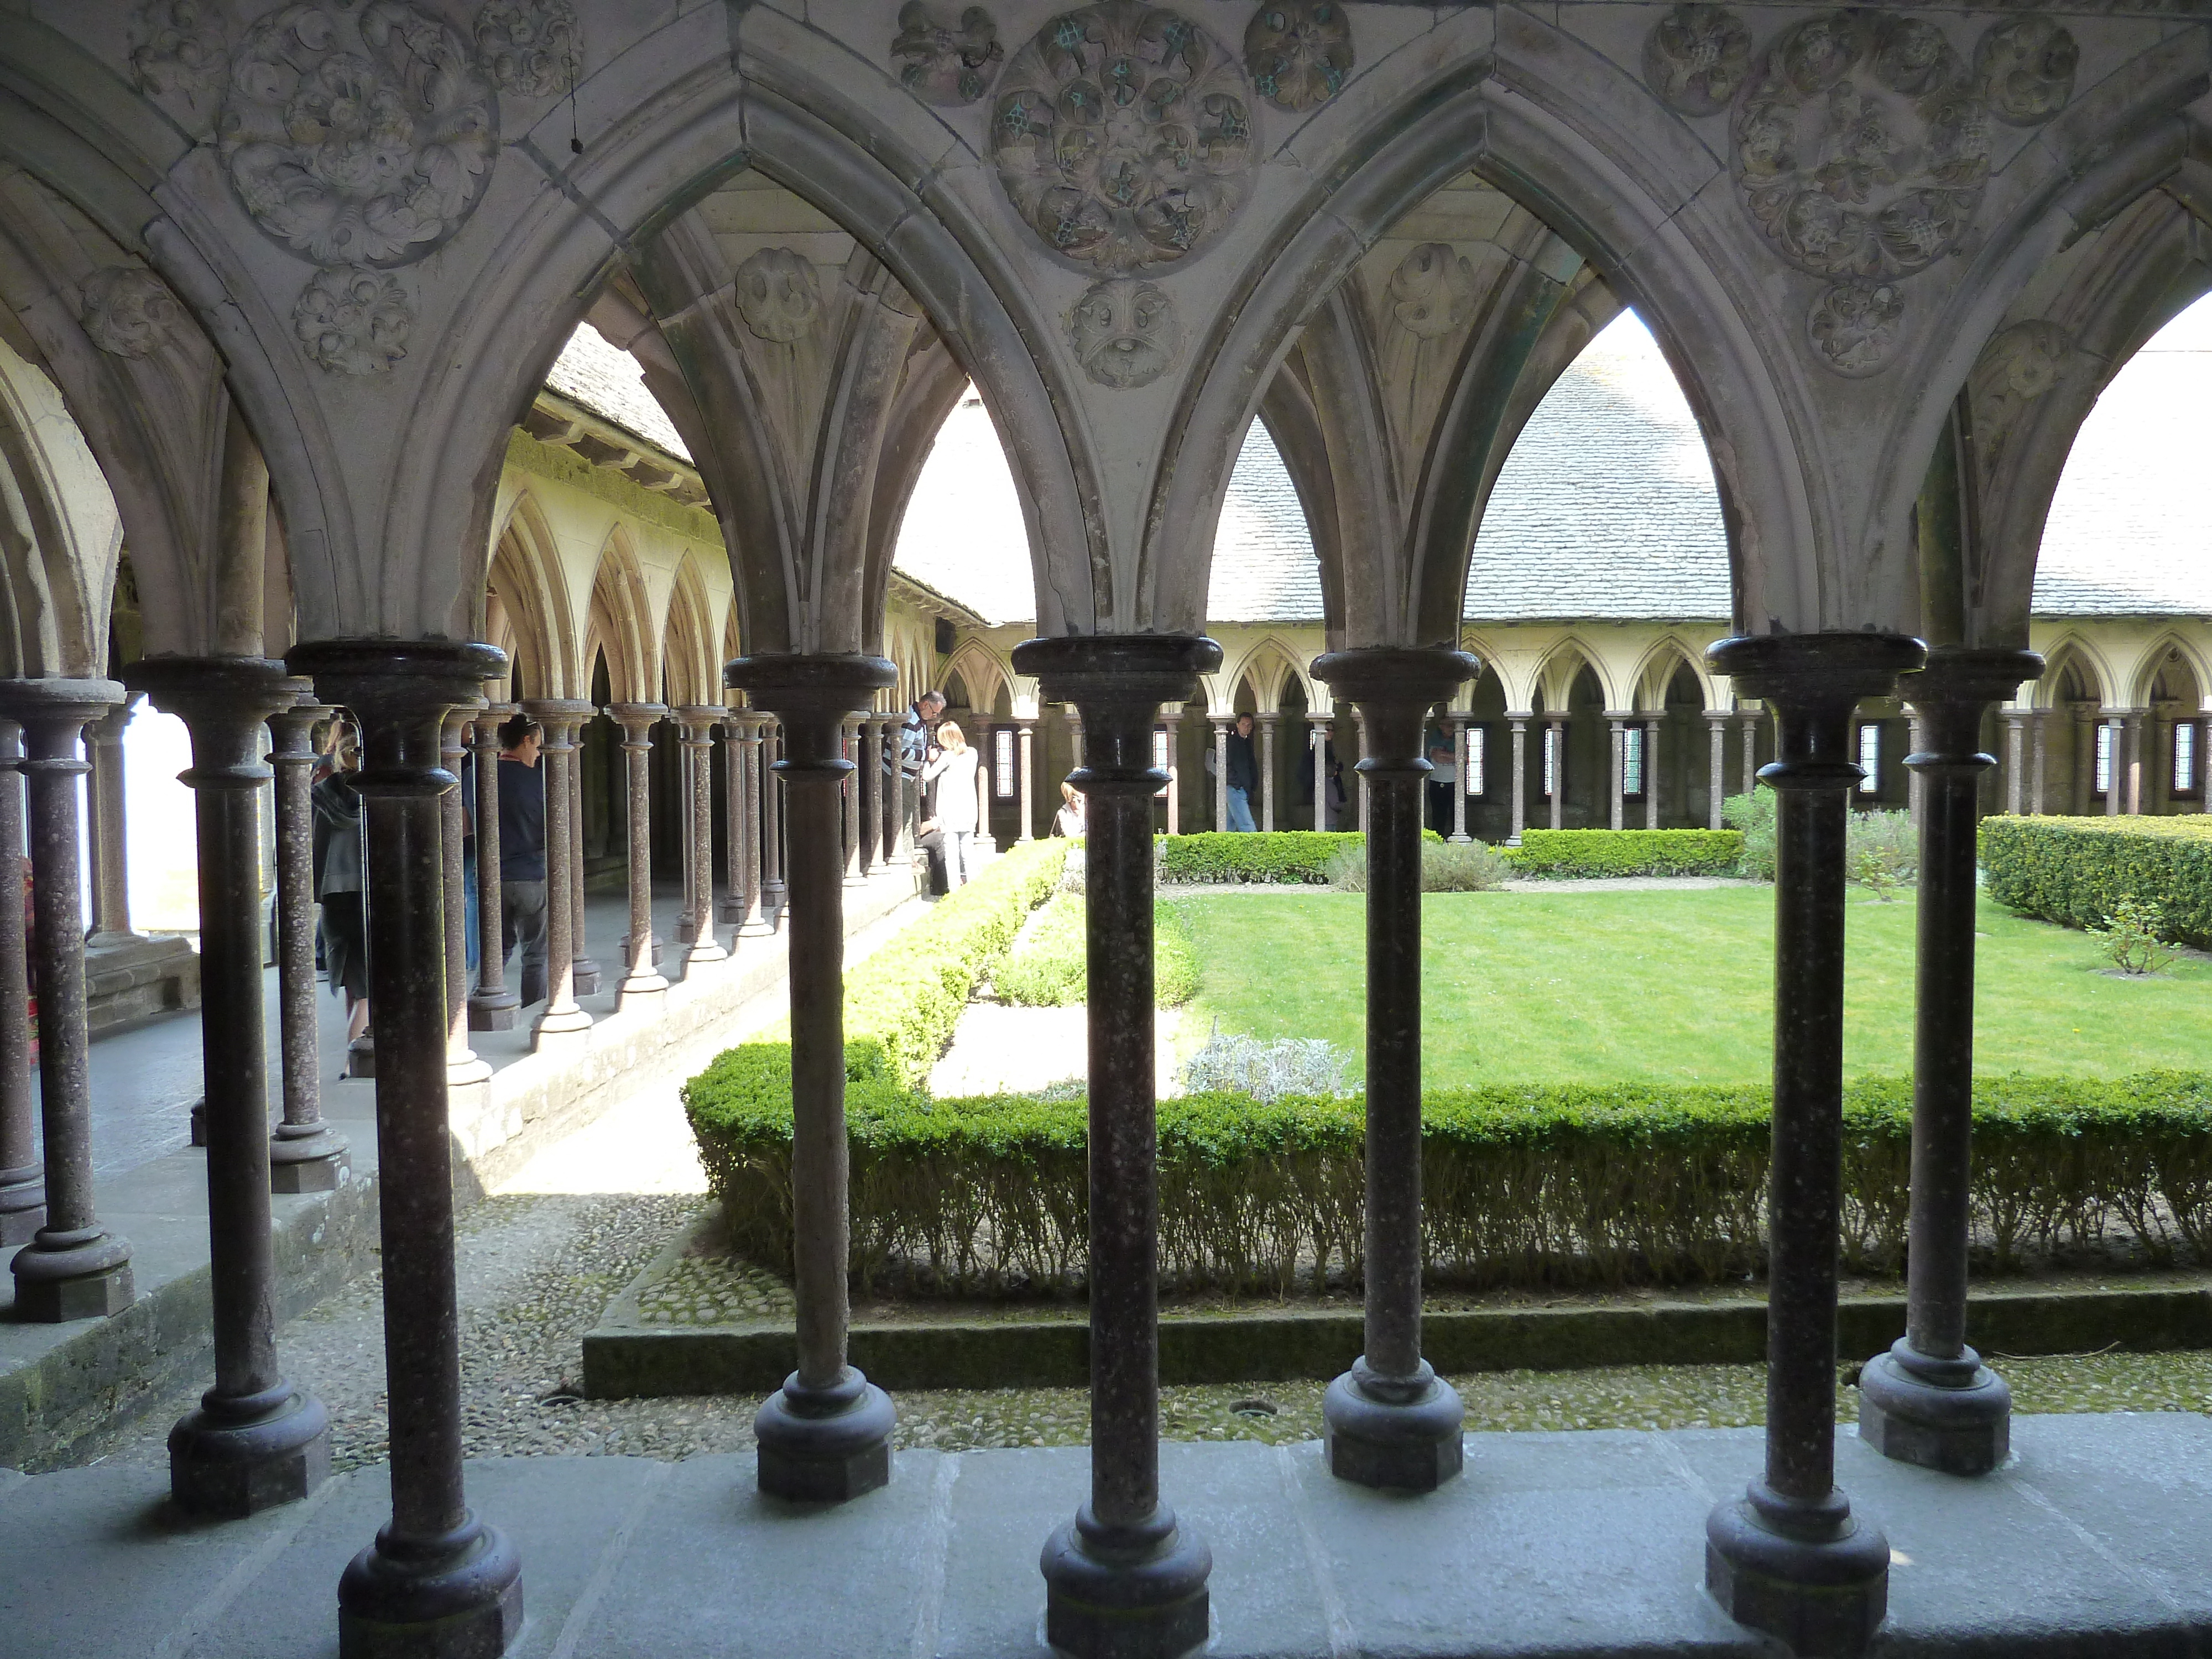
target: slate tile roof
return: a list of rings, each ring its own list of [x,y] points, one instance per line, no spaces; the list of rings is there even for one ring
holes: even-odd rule
[[[690,463],[691,457],[672,422],[644,385],[641,370],[634,356],[607,342],[590,324],[580,324],[548,375],[547,387],[678,459]]]

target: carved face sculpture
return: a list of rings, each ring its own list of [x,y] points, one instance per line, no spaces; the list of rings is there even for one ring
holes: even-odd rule
[[[134,266],[120,265],[101,269],[87,278],[83,286],[83,325],[88,337],[98,349],[111,355],[132,359],[145,357],[160,347],[180,314],[177,301],[166,286],[151,273]]]
[[[1441,337],[1460,328],[1471,314],[1478,284],[1472,266],[1447,243],[1425,243],[1409,252],[1393,272],[1387,292],[1395,320],[1413,336],[1425,340]]]
[[[789,248],[766,248],[757,251],[741,264],[735,275],[736,301],[746,326],[757,338],[787,345],[799,339],[811,328],[821,309],[818,282],[812,264]]]
[[[1069,320],[1072,343],[1088,376],[1099,384],[1115,388],[1139,387],[1158,380],[1174,363],[1180,343],[1179,328],[1168,295],[1153,283],[1130,279],[1100,283],[1088,290],[1076,306]]]

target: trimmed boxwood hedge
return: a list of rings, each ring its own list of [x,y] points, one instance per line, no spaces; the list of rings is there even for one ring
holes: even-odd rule
[[[1361,848],[1364,838],[1357,832],[1318,831],[1278,831],[1274,832],[1211,832],[1158,838],[1158,880],[1163,884],[1325,884],[1327,860],[1340,848]]]
[[[1736,875],[1743,848],[1743,834],[1735,830],[1528,830],[1523,831],[1520,847],[1506,849],[1520,874],[1531,877],[1729,876]]]
[[[1486,1286],[1713,1281],[1761,1269],[1771,1100],[1764,1087],[1509,1087],[1433,1092],[1424,1100],[1424,1256],[1432,1281]],[[891,1278],[910,1292],[969,1295],[1073,1291],[1082,1282],[1086,1233],[1086,1109],[1084,1101],[999,1096],[937,1102],[901,1085],[878,1046],[860,1042],[848,1048],[853,1273],[862,1287]],[[2012,1076],[1977,1081],[1973,1212],[2003,1266],[2026,1249],[2086,1246],[2116,1224],[2136,1232],[2154,1256],[2185,1243],[2202,1261],[2212,1248],[2212,1076],[2155,1072],[2110,1082]],[[1359,1276],[1363,1188],[1362,1100],[1206,1095],[1163,1100],[1158,1113],[1161,1269],[1170,1285],[1279,1293],[1335,1275]],[[789,1267],[791,1115],[788,1048],[763,1042],[729,1051],[685,1089],[685,1102],[734,1244],[768,1264]],[[1846,1086],[1844,1258],[1854,1269],[1891,1271],[1901,1261],[1907,1210],[1911,1086],[1901,1079],[1865,1079]]]
[[[2212,815],[2100,818],[1990,817],[1980,824],[1980,855],[1990,897],[2031,916],[2078,927],[2104,925],[2119,899],[2130,897],[2161,906],[2168,937],[2200,948],[2212,949]]]

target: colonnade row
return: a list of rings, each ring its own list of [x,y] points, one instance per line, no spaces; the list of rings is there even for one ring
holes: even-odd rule
[[[330,641],[296,647],[283,667],[250,659],[162,659],[131,673],[192,730],[205,917],[209,1163],[216,1354],[215,1385],[171,1438],[175,1493],[195,1510],[240,1515],[311,1488],[328,1461],[323,1410],[283,1381],[272,1331],[268,1206],[272,1150],[260,1075],[259,950],[243,921],[258,870],[252,816],[263,721],[276,732],[282,884],[298,898],[307,726],[328,705],[347,708],[362,726],[393,1514],[340,1582],[342,1650],[355,1655],[498,1653],[520,1630],[522,1564],[501,1533],[469,1511],[463,1479],[447,1091],[468,1026],[458,914],[460,806],[451,768],[501,660],[488,646]],[[1723,641],[1712,659],[1771,712],[1777,756],[1760,775],[1778,793],[1776,1042],[1766,1452],[1764,1471],[1708,1522],[1708,1584],[1724,1608],[1805,1653],[1863,1649],[1885,1609],[1888,1547],[1832,1480],[1844,921],[1841,840],[1854,787],[1853,709],[1902,688],[1927,737],[1911,764],[1925,781],[1907,1337],[1864,1369],[1861,1431],[1887,1454],[1966,1476],[2002,1461],[2008,1431],[2005,1385],[1964,1344],[1974,838],[1983,719],[2039,663],[2024,653],[1938,651],[1897,635],[1810,634]],[[1206,1639],[1210,1554],[1160,1490],[1152,855],[1158,720],[1219,658],[1202,636],[1066,636],[1023,646],[1020,662],[1082,725],[1076,785],[1088,798],[1091,1497],[1042,1554],[1049,1639],[1076,1655],[1182,1654]],[[894,839],[873,703],[895,672],[876,657],[740,658],[726,672],[748,707],[675,711],[691,761],[693,951],[711,953],[716,924],[758,927],[780,877],[791,992],[796,1368],[757,1420],[759,1484],[785,1498],[836,1502],[888,1481],[896,1406],[850,1365],[841,935],[844,889]],[[1315,666],[1362,722],[1369,818],[1364,1352],[1328,1392],[1325,1455],[1346,1481],[1419,1492],[1455,1476],[1462,1457],[1461,1402],[1421,1356],[1419,848],[1428,716],[1474,668],[1457,652],[1378,647],[1333,653]],[[70,992],[79,733],[122,693],[109,682],[39,680],[0,684],[0,715],[21,726],[23,755],[0,774],[0,836],[15,823],[22,778],[40,897],[46,1218],[15,1263],[21,1301],[49,1318],[111,1310],[128,1295],[128,1249],[96,1221],[84,1141],[82,1010]],[[763,834],[739,833],[734,913],[714,908],[702,738],[713,723],[735,732],[738,811],[756,811]],[[549,844],[574,848],[573,770],[557,757],[549,781]],[[634,866],[625,978],[650,982],[650,930]],[[636,805],[652,706],[619,705]],[[284,1139],[337,1152],[288,1085]],[[556,757],[584,705],[536,705]],[[7,1118],[10,1171],[29,1162],[20,1085]],[[574,935],[556,994],[540,1024],[556,1026],[574,999]],[[0,1060],[22,1055],[21,1021],[0,1021]],[[21,980],[0,927],[0,998]],[[312,947],[288,929],[287,963]]]

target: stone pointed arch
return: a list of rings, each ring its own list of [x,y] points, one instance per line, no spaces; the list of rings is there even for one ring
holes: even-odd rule
[[[514,668],[527,695],[533,699],[576,697],[580,661],[557,544],[539,504],[526,489],[516,496],[494,546],[486,586],[497,599],[513,633]]]
[[[2129,682],[2128,702],[2132,708],[2147,708],[2153,701],[2153,689],[2169,657],[2178,656],[2193,680],[2200,707],[2212,710],[2212,651],[2208,651],[2203,630],[2197,633],[2169,625],[2147,643],[2139,655]]]
[[[1462,684],[1454,707],[1462,710],[1472,708],[1472,699],[1485,679],[1495,680],[1500,687],[1504,706],[1509,712],[1529,709],[1535,693],[1535,677],[1528,673],[1520,654],[1500,650],[1491,634],[1463,626],[1459,634],[1459,648],[1474,656],[1481,666],[1478,674]]]
[[[2115,701],[2121,681],[2109,660],[2085,632],[2070,627],[2060,634],[2044,653],[2047,667],[2041,678],[2032,685],[2033,706],[2046,709],[2058,707],[2058,691],[2069,667],[2074,668],[2077,678],[2090,682],[2085,688],[2101,709],[2120,707]]]
[[[0,632],[1,672],[15,676],[96,677],[106,672],[108,620],[125,528],[100,466],[51,380],[0,339],[0,557],[5,566],[0,592],[5,626]]]
[[[1530,678],[1547,713],[1565,712],[1570,706],[1572,682],[1587,667],[1598,684],[1605,708],[1614,711],[1627,707],[1621,700],[1624,690],[1609,672],[1604,656],[1577,634],[1569,634],[1548,646]]]
[[[998,696],[1004,690],[1012,705],[1013,695],[1013,678],[1010,667],[1000,657],[980,641],[972,638],[962,641],[940,672],[946,684],[957,675],[969,695],[969,708],[988,714],[995,707]]]
[[[1237,687],[1247,681],[1252,686],[1256,713],[1279,713],[1286,687],[1294,682],[1302,687],[1310,706],[1313,682],[1303,670],[1301,654],[1278,635],[1265,633],[1248,646],[1231,665],[1208,678],[1229,701],[1213,705],[1212,713],[1224,716],[1231,711]]]
[[[1623,681],[1630,701],[1618,706],[1639,711],[1664,711],[1667,691],[1679,669],[1687,667],[1698,684],[1705,708],[1718,713],[1722,707],[1715,681],[1705,665],[1703,648],[1670,631],[1650,644]]]
[[[595,568],[582,660],[586,665],[583,681],[588,691],[592,665],[599,652],[606,655],[612,699],[618,702],[653,702],[660,679],[657,631],[652,627],[649,600],[626,526],[617,523],[610,532]]]
[[[693,556],[687,551],[677,567],[661,636],[662,700],[671,707],[722,702],[721,663],[714,656],[711,606],[704,583]]]

